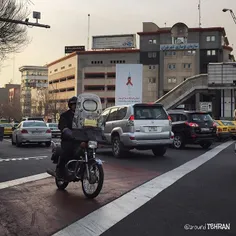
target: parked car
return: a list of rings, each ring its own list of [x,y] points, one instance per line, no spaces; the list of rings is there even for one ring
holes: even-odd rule
[[[45,143],[48,148],[51,145],[52,135],[51,131],[47,126],[45,122],[41,121],[24,121],[19,124],[17,128],[13,127],[12,140],[12,144],[17,146],[18,147],[22,145],[22,144],[31,143]]]
[[[174,141],[173,146],[177,149],[183,148],[187,144],[196,144],[200,145],[203,149],[208,149],[216,139],[216,134],[217,128],[216,124],[212,118],[208,113],[204,112],[193,111],[179,110],[174,110],[172,111],[168,111],[172,121],[172,130],[174,133]]]
[[[123,156],[122,155],[126,152],[132,149],[143,150],[147,150],[151,149],[155,156],[162,156],[166,153],[166,148],[173,143],[173,134],[171,131],[171,120],[163,106],[160,104],[135,104],[131,105],[115,106],[105,109],[101,115],[101,120],[105,122],[104,133],[108,144],[112,146],[113,155],[118,158]]]
[[[58,128],[58,123],[47,123],[47,125],[51,130],[52,133],[52,137],[60,137],[61,136],[61,132]]]
[[[231,136],[231,132],[230,134],[229,129],[228,127],[217,120],[214,120],[214,123],[215,121],[217,127],[217,131],[216,134],[219,141],[225,140],[230,138]]]
[[[0,126],[0,141],[3,141],[4,135],[4,127],[1,126],[1,123]]]

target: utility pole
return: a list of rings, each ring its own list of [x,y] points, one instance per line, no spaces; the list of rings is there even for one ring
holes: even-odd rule
[[[199,0],[198,8],[199,12],[199,28],[201,28],[201,0]]]
[[[90,14],[88,14],[88,32],[87,45],[87,50],[89,50],[89,46],[90,32]]]
[[[29,22],[29,21],[28,17],[25,21],[19,20],[17,20],[5,18],[0,17],[0,23],[1,21],[4,22],[8,22],[12,23],[25,25],[30,26],[45,28],[50,28],[50,26],[49,25],[41,24],[38,23],[38,20],[41,19],[41,13],[39,12],[33,12],[33,18],[36,19],[36,23],[32,22]]]

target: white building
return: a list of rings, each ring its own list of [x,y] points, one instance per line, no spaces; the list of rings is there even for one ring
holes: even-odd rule
[[[23,116],[25,116],[40,115],[40,116],[44,115],[45,109],[47,89],[48,87],[48,68],[43,66],[23,66],[18,69],[22,73],[21,78],[21,104]]]

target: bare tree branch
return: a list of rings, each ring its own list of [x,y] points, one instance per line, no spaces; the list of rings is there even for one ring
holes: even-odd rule
[[[0,60],[2,60],[6,59],[7,54],[20,52],[29,42],[27,35],[27,28],[28,27],[17,24],[9,22],[4,22],[0,21]],[[28,17],[28,12],[27,3],[22,1],[16,0],[0,0],[0,17],[5,19],[18,20],[24,20]]]

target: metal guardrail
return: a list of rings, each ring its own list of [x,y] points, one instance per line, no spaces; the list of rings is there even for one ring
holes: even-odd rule
[[[203,89],[207,89],[208,87],[208,75],[206,74],[201,74],[189,78],[184,81],[178,85],[166,94],[157,100],[156,99],[156,103],[161,103],[167,109],[171,108],[173,106],[183,99],[195,90]]]

